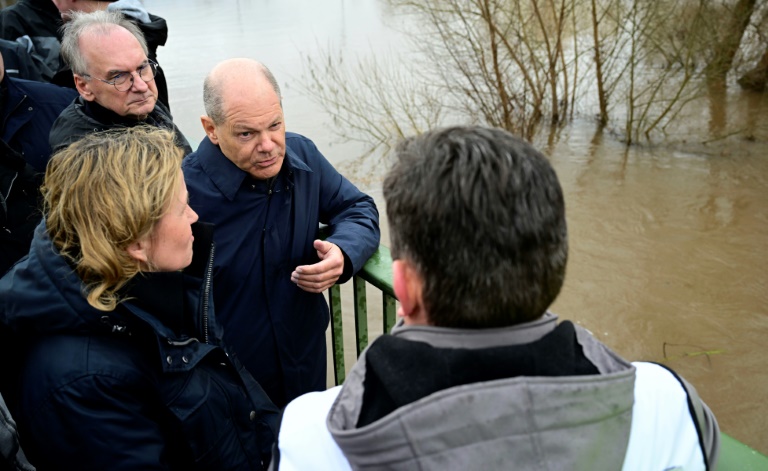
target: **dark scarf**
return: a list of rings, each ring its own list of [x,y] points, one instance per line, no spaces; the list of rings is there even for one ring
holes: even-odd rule
[[[522,376],[537,377],[550,377],[599,374],[598,370],[585,356],[577,341],[573,323],[564,320],[551,332],[537,341],[526,344],[476,349],[450,348],[437,348],[423,342],[408,340],[389,335],[383,335],[374,342],[366,353],[366,373],[362,408],[357,427],[365,426],[389,414],[399,408],[436,392],[456,386]]]

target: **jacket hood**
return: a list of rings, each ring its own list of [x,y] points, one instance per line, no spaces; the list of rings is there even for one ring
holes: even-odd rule
[[[165,19],[152,14],[148,14],[148,21],[139,23],[138,25],[144,35],[151,53],[151,54],[156,56],[156,51],[159,46],[165,46],[168,38],[168,27]]]
[[[0,281],[0,320],[15,332],[21,334],[65,332],[87,332],[99,327],[99,323],[103,313],[88,304],[83,293],[83,284],[74,270],[59,253],[48,236],[44,220],[37,226],[28,256],[15,265]]]
[[[441,390],[403,406],[367,425],[358,426],[366,390],[366,358],[362,356],[350,373],[327,418],[328,429],[354,469],[420,469],[425,470],[508,469],[513,464],[521,469],[620,469],[623,462],[632,420],[634,368],[578,326],[574,326],[576,339],[584,355],[601,373],[572,376],[519,376],[461,385]],[[427,327],[397,327],[391,335],[438,348],[484,349],[506,345],[521,345],[543,337],[556,328],[556,316],[547,314],[537,321],[504,329],[468,330]],[[416,363],[419,358],[408,358]],[[368,354],[375,341],[364,354]]]
[[[88,304],[83,283],[73,268],[54,246],[49,237],[43,220],[36,228],[28,256],[17,263],[0,281],[0,322],[19,335],[48,335],[56,333],[71,333],[115,332],[116,326],[131,325],[137,315],[157,331],[170,331],[150,317],[141,315],[141,310],[118,308],[110,312],[101,311]],[[195,286],[211,268],[213,225],[197,222],[193,227],[194,236],[192,263],[178,274],[181,282],[182,272],[185,278],[192,278]],[[167,287],[179,284],[165,278],[170,274],[157,273],[161,276],[150,283],[158,284],[165,281]],[[129,290],[138,283],[131,279],[124,290]],[[174,322],[170,319],[163,319],[173,327],[183,321]],[[164,300],[167,306],[172,301],[167,296]],[[129,304],[142,304],[138,299]],[[210,327],[218,332],[218,325]]]
[[[165,45],[168,37],[168,29],[166,20],[161,17],[149,13],[141,3],[140,0],[119,0],[108,5],[107,9],[110,11],[118,11],[135,22],[142,32],[149,48],[151,58],[155,59],[157,47]]]
[[[143,23],[149,23],[150,21],[148,12],[141,3],[140,0],[117,0],[119,1],[114,1],[107,6],[107,10],[112,11],[118,11],[131,18]]]

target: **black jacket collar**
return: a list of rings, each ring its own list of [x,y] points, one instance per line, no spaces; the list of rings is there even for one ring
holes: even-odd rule
[[[133,117],[122,116],[102,106],[94,101],[83,100],[83,112],[88,116],[100,123],[117,125],[132,126],[136,125],[138,120]],[[154,109],[150,114],[154,113]]]
[[[193,262],[182,271],[168,272],[148,272],[135,276],[120,293],[128,298],[128,302],[149,313],[179,336],[196,336],[195,311],[199,297],[195,293],[199,288],[209,266],[212,255],[213,225],[196,222],[192,227],[195,238],[193,245]]]

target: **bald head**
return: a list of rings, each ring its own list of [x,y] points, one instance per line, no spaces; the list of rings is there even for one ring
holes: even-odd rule
[[[285,120],[283,114],[279,88],[273,76],[263,64],[250,59],[231,59],[217,65],[210,73],[204,82],[204,99],[207,116],[201,116],[201,123],[211,144],[218,146],[222,154],[239,168],[256,180],[265,180],[273,177],[280,172],[286,151]]]
[[[240,91],[246,89],[260,89],[264,91],[272,90],[281,101],[281,94],[279,86],[271,71],[261,63],[252,59],[242,58],[236,58],[224,61],[215,66],[208,75],[204,82],[203,98],[206,113],[214,123],[221,124],[224,120],[226,96],[243,96]]]

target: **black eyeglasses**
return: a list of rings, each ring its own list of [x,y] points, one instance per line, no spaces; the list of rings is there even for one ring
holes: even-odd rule
[[[134,73],[130,72],[120,72],[113,77],[112,80],[106,80],[95,77],[88,74],[81,74],[85,77],[94,78],[107,84],[113,85],[117,91],[122,92],[128,91],[133,86],[134,80]],[[155,78],[159,64],[151,60],[147,60],[147,63],[137,68],[135,73],[146,83],[150,82]]]

